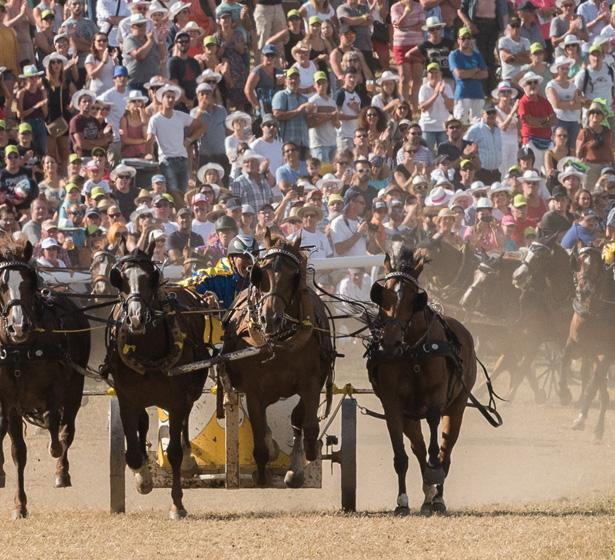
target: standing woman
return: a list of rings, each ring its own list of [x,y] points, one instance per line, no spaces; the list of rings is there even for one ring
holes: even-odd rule
[[[385,70],[377,81],[377,83],[380,87],[380,93],[373,96],[371,105],[382,110],[390,116],[392,116],[396,108],[400,102],[398,91],[399,76],[389,70]]]
[[[576,156],[589,166],[585,183],[587,185],[594,185],[600,177],[602,167],[613,164],[613,155],[612,136],[610,130],[602,124],[607,118],[606,112],[602,104],[593,101],[587,112],[588,125],[579,132],[576,142]]]
[[[437,62],[432,62],[427,65],[427,81],[420,87],[418,100],[421,112],[419,123],[423,132],[423,137],[430,149],[435,151],[438,145],[448,141],[445,129],[445,124],[451,116],[454,104],[452,88],[443,79],[441,68]]]
[[[418,103],[418,93],[421,83],[422,65],[421,61],[407,60],[405,56],[409,50],[423,42],[423,34],[422,27],[425,22],[425,13],[421,4],[414,0],[401,0],[391,6],[391,19],[393,27],[393,57],[400,70],[400,79],[399,88],[400,96],[404,99],[409,100],[414,112],[417,113]]]
[[[92,40],[90,53],[85,60],[85,66],[87,77],[88,89],[97,95],[99,95],[113,87],[113,74],[115,63],[109,52],[107,35],[104,33],[95,33]]]
[[[131,90],[128,95],[126,111],[120,120],[120,126],[121,154],[122,158],[143,158],[152,153],[151,144],[147,139],[147,129],[148,119],[144,110],[147,97],[141,94],[139,90]]]
[[[55,51],[54,44],[54,13],[49,10],[42,11],[41,26],[34,39],[34,43],[36,52],[37,60],[39,64],[43,61],[44,57]]]
[[[33,43],[30,33],[30,27],[36,25],[30,4],[27,0],[9,0],[5,5],[6,10],[4,18],[4,24],[14,30],[16,34],[18,46],[18,59],[17,61],[20,66],[25,63],[31,64],[35,62],[35,55]]]
[[[517,154],[519,146],[519,123],[517,115],[518,100],[513,102],[517,96],[517,92],[508,81],[502,81],[498,85],[491,93],[492,98],[496,101],[496,124],[500,128],[502,141],[502,162],[500,166],[500,171],[503,177],[507,174],[509,168],[517,163]]]
[[[545,167],[545,173],[547,178],[546,185],[550,192],[555,185],[559,183],[558,178],[559,171],[558,166],[559,161],[564,158],[572,155],[574,149],[568,148],[568,133],[566,129],[561,127],[556,127],[554,133],[554,145],[547,150],[544,161]]]
[[[48,99],[46,90],[41,87],[40,78],[44,72],[38,72],[35,65],[28,65],[24,67],[23,74],[18,77],[25,82],[23,87],[18,90],[16,98],[17,111],[17,115],[21,122],[28,122],[32,127],[32,131],[33,139],[32,144],[35,152],[39,154],[43,154],[47,153],[47,131],[45,127],[45,122],[48,112]]]
[[[74,92],[74,84],[68,84],[64,70],[67,60],[64,56],[58,53],[54,53],[44,58],[45,76],[42,81],[48,97],[47,107],[48,111],[46,121],[49,134],[48,135],[47,153],[53,157],[57,163],[60,175],[64,176],[67,168],[69,154],[68,125],[71,115],[69,110],[71,97]]]
[[[228,61],[230,76],[232,82],[226,83],[227,89],[227,102],[228,106],[240,110],[246,109],[247,101],[243,91],[248,77],[249,69],[249,54],[241,31],[233,27],[231,15],[229,11],[222,11],[218,17],[218,30],[215,36],[217,40],[219,48],[219,55],[222,61]]]
[[[566,130],[568,134],[567,146],[573,150],[580,127],[581,113],[584,101],[584,96],[573,81],[569,79],[569,75],[570,69],[574,61],[566,57],[561,56],[556,58],[555,63],[551,66],[551,70],[555,77],[546,85],[546,96],[553,108],[557,118],[557,126]]]
[[[328,40],[323,37],[321,32],[322,22],[316,15],[309,18],[309,25],[306,37],[303,42],[309,47],[309,59],[317,65],[319,70],[328,72],[328,65],[329,55],[335,46]]]

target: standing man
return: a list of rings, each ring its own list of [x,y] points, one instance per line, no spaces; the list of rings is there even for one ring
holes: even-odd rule
[[[523,65],[530,63],[530,41],[526,38],[521,36],[521,23],[520,19],[516,17],[512,17],[509,21],[506,30],[506,35],[500,38],[498,44],[498,50],[502,68],[502,74],[501,79],[512,82],[514,78],[520,71]]]
[[[69,39],[71,47],[78,57],[78,66],[79,80],[77,86],[79,89],[85,84],[86,72],[84,63],[87,56],[91,50],[92,38],[98,29],[95,23],[89,19],[84,18],[84,0],[71,0],[69,5],[71,13],[71,17],[66,20],[61,29],[63,29]]]
[[[500,129],[496,122],[497,112],[495,106],[491,103],[486,103],[483,109],[482,121],[471,126],[468,130],[465,137],[467,141],[475,143],[478,147],[478,154],[482,165],[481,169],[476,172],[476,178],[488,185],[501,179],[499,168],[502,162],[502,142]]]
[[[268,39],[286,29],[286,18],[281,0],[257,0],[254,10],[254,16],[259,49],[263,49]]]
[[[283,155],[283,144],[278,138],[278,128],[277,123],[271,114],[266,114],[262,117],[261,126],[262,136],[254,140],[250,145],[250,149],[265,158],[269,163],[269,169],[274,176],[276,176],[277,170],[285,163]]]
[[[454,106],[454,117],[465,123],[480,119],[485,93],[482,81],[488,77],[488,69],[482,54],[472,46],[472,33],[469,28],[464,27],[459,30],[458,37],[458,48],[449,54],[449,67],[455,79]]]
[[[336,256],[363,256],[367,255],[368,238],[370,237],[370,233],[369,223],[363,217],[365,213],[366,205],[366,201],[363,194],[355,190],[351,190],[345,196],[345,206],[342,214],[334,219],[331,223],[331,239],[335,252]]]
[[[150,21],[141,14],[134,14],[129,17],[130,25],[130,34],[123,40],[123,48],[124,62],[128,72],[129,78],[128,82],[131,88],[140,90],[147,95],[144,85],[151,77],[158,74],[161,65],[166,59],[166,49],[164,43],[155,40],[153,31],[147,32],[146,25]]]
[[[337,117],[340,122],[337,134],[337,148],[339,152],[353,148],[353,139],[357,126],[358,117],[361,110],[361,100],[355,89],[357,81],[357,75],[354,69],[350,68],[345,71],[344,75],[343,86],[338,92],[335,100],[337,108]]]
[[[182,89],[184,93],[178,104],[177,109],[187,112],[194,106],[196,96],[197,78],[201,72],[200,66],[196,59],[188,55],[190,47],[190,35],[184,31],[179,31],[175,37],[175,47],[174,51],[176,54],[169,59],[168,66],[169,77],[172,83],[174,83]]]
[[[109,156],[109,160],[112,166],[118,163],[120,158],[121,145],[119,131],[120,121],[125,112],[128,95],[127,87],[128,79],[128,72],[125,66],[115,66],[113,74],[114,87],[104,92],[99,98],[110,104],[110,110],[107,117],[107,122],[112,125],[113,133],[113,140],[108,149]]]
[[[242,173],[232,184],[231,189],[234,196],[239,199],[241,204],[249,204],[257,213],[263,205],[270,204],[273,200],[273,196],[271,188],[276,181],[269,171],[265,164],[267,163],[261,156],[250,150],[243,153],[242,162]]]
[[[359,0],[348,0],[337,7],[336,14],[341,26],[349,26],[354,29],[356,36],[354,47],[361,51],[372,73],[378,66],[373,56],[373,49],[371,37],[371,32],[373,20],[367,3],[359,2]]]
[[[317,158],[323,163],[332,163],[336,152],[336,129],[340,124],[337,115],[337,111],[336,104],[328,93],[329,87],[329,81],[326,73],[322,71],[317,71],[314,75],[314,81],[316,92],[308,101],[317,107],[316,112],[309,114],[308,118],[310,149],[311,155]]]
[[[201,121],[204,127],[204,132],[198,142],[198,168],[208,163],[213,162],[220,164],[227,174],[230,169],[229,161],[224,151],[226,132],[225,120],[228,114],[224,106],[216,104],[214,93],[215,89],[213,85],[205,82],[200,84],[196,89],[197,105],[190,113],[192,117]]]
[[[156,97],[161,106],[160,110],[149,120],[147,132],[149,141],[157,141],[161,172],[166,178],[168,191],[172,194],[177,208],[183,207],[183,196],[188,184],[188,156],[186,148],[202,135],[204,126],[200,120],[196,119],[185,113],[174,110],[175,103],[181,97],[181,91],[176,85],[165,85],[156,92]]]

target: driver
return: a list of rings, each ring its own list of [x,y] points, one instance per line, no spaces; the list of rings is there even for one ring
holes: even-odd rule
[[[228,309],[238,293],[249,286],[249,278],[251,267],[259,251],[259,245],[251,235],[240,234],[233,238],[228,245],[227,256],[222,258],[212,267],[197,270],[191,278],[184,280],[181,284],[186,287],[190,287],[200,294],[207,292],[213,292],[217,297],[222,308]]]

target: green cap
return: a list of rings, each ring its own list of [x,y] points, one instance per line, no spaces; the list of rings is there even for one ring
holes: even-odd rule
[[[32,133],[32,125],[26,122],[23,122],[19,124],[18,129],[18,133],[21,133],[28,132]]]
[[[210,36],[206,36],[203,40],[203,46],[205,46],[212,45],[212,44],[216,45],[219,43],[218,42],[217,38],[213,35],[208,35]]]
[[[168,201],[171,205],[175,205],[175,201],[172,195],[168,193],[164,193],[160,196],[163,198]]]
[[[536,236],[537,234],[537,230],[533,227],[529,226],[524,229],[524,236],[527,237],[532,236]]]
[[[541,43],[537,42],[535,42],[530,45],[530,53],[533,54],[544,51],[544,48]]]
[[[441,69],[440,65],[436,62],[431,62],[433,63],[428,64],[426,68],[428,72],[433,70],[440,71]]]
[[[296,9],[292,9],[287,12],[287,19],[296,18],[297,18],[301,19],[301,15],[299,11]]]
[[[462,27],[459,29],[458,36],[459,38],[466,37],[464,36],[468,36],[472,37],[472,33],[470,29],[467,27]]]
[[[519,208],[523,206],[527,206],[527,201],[524,195],[520,194],[516,194],[513,200],[513,205],[515,208]]]
[[[328,81],[328,77],[326,73],[323,71],[318,71],[314,73],[313,78],[314,82],[317,82],[321,80],[324,80]]]
[[[468,159],[461,159],[460,164],[460,169],[463,169],[467,167],[474,167],[474,165],[472,161]]]
[[[5,156],[7,156],[12,153],[15,154],[19,155],[19,151],[17,146],[13,144],[6,146],[5,151]]]
[[[299,75],[299,70],[295,67],[294,66],[286,70],[286,77],[289,77],[296,74],[297,75]]]
[[[4,119],[0,119],[0,130],[6,130],[6,123]]]
[[[51,16],[52,18],[56,18],[55,17],[54,13],[50,10],[44,10],[41,15],[41,19],[43,20]]]
[[[90,198],[95,199],[100,196],[105,197],[106,197],[106,193],[103,187],[98,186],[93,188],[92,189],[90,193]]]
[[[64,188],[65,190],[65,192],[69,193],[71,190],[76,189],[80,191],[81,190],[79,186],[75,183],[74,182],[70,182],[66,184]],[[77,154],[72,154],[75,155]]]
[[[75,153],[71,153],[69,157],[69,163],[81,162],[82,160],[81,156]]]
[[[320,18],[318,16],[314,15],[315,16],[311,16],[308,21],[309,25],[320,24],[321,22]]]
[[[602,46],[597,44],[592,44],[594,45],[591,45],[588,52],[591,54],[592,53],[598,53],[602,54],[603,50],[602,51]]]

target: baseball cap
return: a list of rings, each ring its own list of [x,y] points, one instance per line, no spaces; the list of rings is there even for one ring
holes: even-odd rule
[[[91,150],[92,157],[93,156],[101,155],[106,156],[106,152],[107,153],[105,149],[99,146],[95,147]]]
[[[5,156],[8,156],[10,154],[15,154],[19,155],[19,151],[16,145],[11,144],[6,147],[4,152]]]
[[[287,19],[291,19],[296,18],[301,19],[301,15],[298,9],[292,9],[287,12]]]
[[[314,73],[313,78],[314,82],[316,82],[320,80],[324,80],[328,81],[328,79],[327,74],[323,71],[318,71]]]
[[[82,161],[82,157],[75,153],[71,153],[69,157],[69,163],[73,163],[80,162]]]
[[[192,205],[194,205],[200,202],[208,202],[208,199],[205,195],[201,193],[197,193],[192,199]]]
[[[467,159],[462,159],[460,162],[460,169],[470,168],[474,169],[474,165],[472,161]]]
[[[21,133],[28,132],[32,133],[32,125],[26,122],[23,122],[19,124],[18,129],[18,133]]]
[[[512,216],[507,214],[503,216],[501,222],[502,226],[507,226],[511,225],[513,226],[515,225],[515,221],[513,217]]]
[[[538,42],[535,42],[530,45],[530,53],[533,54],[544,51],[544,48],[542,44]]]
[[[460,38],[465,37],[467,36],[472,37],[472,33],[470,29],[467,27],[462,27],[459,29],[458,36]]]
[[[160,182],[166,183],[166,179],[164,175],[160,174],[155,174],[157,175],[153,175],[151,179],[151,183],[155,183]]]
[[[95,199],[98,197],[106,197],[106,193],[103,187],[93,187],[90,193],[90,198]]]
[[[0,119],[0,128],[1,130],[5,130],[6,128],[6,123],[4,119]]]
[[[286,77],[289,77],[296,74],[297,75],[299,75],[299,70],[295,67],[293,66],[286,71]]]
[[[527,201],[525,197],[521,194],[516,194],[513,200],[513,205],[515,208],[519,208],[523,206],[527,206]]]
[[[85,216],[87,217],[91,216],[95,216],[100,217],[100,215],[99,211],[95,208],[90,208],[86,211]]]
[[[124,66],[116,66],[114,69],[113,74],[113,78],[122,77],[128,77],[128,71],[126,67]]]
[[[428,64],[426,68],[428,72],[433,70],[440,71],[441,67],[440,66],[437,62],[433,62],[429,64]]]
[[[59,247],[59,245],[57,241],[53,238],[49,237],[44,239],[41,243],[41,248],[44,249],[48,249],[54,247]]]
[[[356,34],[355,28],[347,24],[342,24],[340,27],[340,34],[352,33]]]
[[[266,45],[262,48],[261,53],[264,55],[275,55],[277,54],[277,50],[274,45]]]
[[[321,22],[320,18],[316,15],[309,17],[308,24],[311,25],[321,23]]]
[[[216,45],[219,43],[218,42],[217,38],[213,35],[208,35],[210,36],[206,36],[203,40],[203,46],[205,46],[212,45],[212,44]]]
[[[249,204],[242,204],[241,206],[241,210],[242,214],[255,214],[254,208]]]

